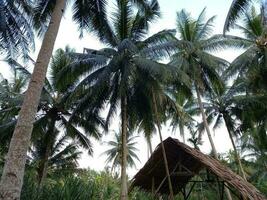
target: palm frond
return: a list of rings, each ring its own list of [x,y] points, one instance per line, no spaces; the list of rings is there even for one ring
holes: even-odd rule
[[[78,25],[79,29],[81,33],[80,35],[82,38],[83,34],[83,31],[86,30],[94,33],[98,36],[101,41],[113,47],[117,45],[117,40],[118,40],[113,31],[108,21],[107,11],[107,1],[105,0],[86,0],[82,1],[78,0],[75,0],[73,6],[73,19]]]
[[[249,6],[252,2],[252,0],[233,0],[232,4],[231,5],[225,21],[224,29],[223,31],[224,33],[229,30],[229,29],[242,14],[246,12],[246,11],[249,7]]]

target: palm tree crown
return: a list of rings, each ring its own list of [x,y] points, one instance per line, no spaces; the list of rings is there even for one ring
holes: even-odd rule
[[[111,172],[117,168],[117,167],[121,167],[122,153],[122,149],[121,132],[117,133],[115,132],[114,136],[114,140],[110,141],[107,142],[107,143],[110,148],[106,151],[103,154],[107,156],[106,162],[107,164],[111,164]],[[127,147],[126,146],[127,152],[127,163],[128,167],[135,167],[135,160],[140,161],[136,153],[137,153],[138,149],[135,147],[137,143],[136,141],[135,143],[136,136],[132,136],[129,134],[127,134],[127,143],[126,141]]]

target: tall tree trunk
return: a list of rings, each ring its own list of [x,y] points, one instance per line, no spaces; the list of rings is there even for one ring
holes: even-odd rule
[[[115,171],[115,163],[116,159],[114,159],[112,164],[111,171],[111,177],[113,175],[113,171]]]
[[[179,131],[181,136],[182,136],[183,141],[184,145],[186,143],[185,139],[184,126],[182,122],[180,125],[179,123]]]
[[[45,137],[43,140],[45,147],[45,153],[43,157],[43,159],[40,166],[40,171],[38,183],[39,183],[39,188],[41,188],[42,187],[45,180],[47,176],[47,172],[48,166],[49,158],[51,155],[52,150],[53,146],[54,143],[56,139],[56,135],[54,134],[56,122],[56,116],[54,116],[53,118],[52,116],[51,122],[49,125],[49,127],[47,133],[44,134],[47,134],[43,136]]]
[[[126,172],[127,162],[127,140],[127,110],[126,112],[127,101],[126,96],[123,95],[121,98],[121,117],[122,125],[121,129],[122,133],[122,152],[121,171],[121,188],[120,199],[122,200],[126,200],[128,199],[127,182],[127,176]]]
[[[148,149],[148,159],[150,157],[153,151],[152,149],[151,138],[146,138]]]
[[[214,156],[218,161],[218,154],[213,141],[209,127],[207,120],[207,119],[204,109],[200,94],[199,88],[195,85],[195,87],[197,95],[198,102],[200,109],[202,117],[203,122],[209,139],[212,149]],[[225,188],[226,195],[228,200],[232,200],[232,198],[230,192],[228,188]]]
[[[198,87],[196,85],[195,89],[196,87],[197,98],[201,113],[203,122],[204,124],[204,126],[208,136],[210,144],[211,144],[213,154],[216,159],[218,159],[218,154],[213,141],[207,120],[207,119],[204,109],[200,94]]]
[[[242,176],[244,180],[246,180],[246,176],[241,162],[240,157],[238,152],[233,138],[232,133],[230,130],[228,122],[229,121],[225,119],[227,118],[223,115],[223,116],[225,123],[229,136],[230,139],[233,147],[236,161],[239,166],[241,173]]]
[[[42,187],[47,175],[48,162],[51,151],[50,151],[49,147],[46,147],[46,149],[44,157],[42,163],[40,165],[39,173],[38,177],[39,175],[38,180],[39,188],[43,188]]]
[[[168,163],[165,149],[163,142],[161,131],[160,121],[159,119],[157,107],[155,95],[153,91],[152,92],[153,105],[154,109],[156,122],[159,134],[162,150],[163,154],[165,169],[168,182],[169,190],[170,194],[169,195],[170,200],[174,200],[174,196],[173,191],[171,179],[169,171]]]
[[[20,199],[20,195],[23,181],[27,151],[29,147],[31,135],[36,113],[40,98],[41,92],[43,87],[50,58],[51,58],[54,45],[58,32],[64,9],[66,4],[65,0],[57,0],[54,10],[52,14],[50,23],[47,31],[44,37],[42,45],[40,50],[38,56],[30,82],[26,93],[24,99],[21,109],[19,113],[18,119],[10,144],[8,153],[0,183],[0,200],[16,200]]]

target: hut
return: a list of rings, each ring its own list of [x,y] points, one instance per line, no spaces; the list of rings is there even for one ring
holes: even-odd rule
[[[170,137],[163,141],[168,162],[168,167],[170,172],[170,176],[174,194],[182,193],[185,200],[188,199],[194,187],[198,182],[205,181],[215,182],[221,192],[218,199],[224,199],[224,189],[227,187],[236,198],[234,199],[257,200],[267,200],[267,198],[257,190],[254,186],[232,171],[219,161],[209,156],[204,154],[198,150],[192,148],[176,139]],[[169,195],[169,189],[166,175],[164,167],[165,167],[163,157],[161,145],[158,145],[154,152],[141,170],[133,178],[130,190],[134,187],[138,187],[154,194]],[[193,181],[192,178],[201,172],[206,171],[206,176],[200,181]],[[209,180],[209,174],[210,174],[217,179]],[[186,187],[190,184],[190,188]]]

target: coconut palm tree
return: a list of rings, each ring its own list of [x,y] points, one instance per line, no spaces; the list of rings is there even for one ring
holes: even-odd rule
[[[174,114],[171,114],[171,126],[173,127],[173,131],[175,131],[178,127],[179,129],[179,133],[183,140],[183,143],[186,143],[185,132],[185,128],[188,128],[186,129],[191,130],[193,126],[195,120],[192,117],[198,114],[199,114],[199,110],[196,104],[195,100],[190,97],[186,97],[186,96],[181,94],[181,92],[175,94],[175,92],[172,93],[175,98],[175,101],[177,105],[182,111],[182,113],[180,112],[181,113],[174,112]]]
[[[27,90],[24,99],[10,145],[5,165],[0,184],[0,193],[7,199],[14,199],[19,198],[21,190],[27,151],[30,141],[35,115],[37,111],[42,89],[44,85],[47,70],[50,59],[51,58],[54,45],[58,32],[60,24],[66,5],[70,0],[40,0],[35,1],[34,10],[34,26],[37,30],[39,34],[44,36],[40,50],[35,64],[33,73]],[[74,0],[73,15],[74,20],[78,23],[80,30],[89,29],[93,30],[101,39],[112,38],[110,29],[108,30],[106,14],[106,0],[99,0],[95,1],[91,0],[82,1],[78,0]],[[135,1],[132,0],[131,2],[141,7],[146,10],[145,1],[141,0]],[[116,43],[113,40],[113,45]],[[26,2],[25,0],[20,2]]]
[[[175,102],[173,98],[173,90],[167,89],[167,85],[170,85],[170,83],[155,80],[155,78],[150,76],[149,72],[142,72],[138,74],[140,80],[135,82],[131,100],[129,103],[129,107],[131,108],[136,112],[131,112],[129,118],[129,123],[132,130],[138,129],[137,130],[143,133],[148,145],[150,153],[152,153],[151,139],[153,135],[156,131],[158,126],[156,119],[156,115],[154,105],[156,103],[158,112],[157,113],[159,120],[160,124],[167,122],[168,118],[178,117],[185,116],[184,112]],[[157,102],[154,102],[151,96],[153,96],[153,92],[157,97]]]
[[[236,27],[242,31],[246,38],[239,38],[247,43],[247,47],[246,51],[239,56],[232,62],[230,66],[226,71],[226,75],[229,77],[238,76],[252,81],[255,80],[262,80],[263,78],[259,79],[256,74],[260,71],[263,73],[266,65],[266,48],[267,50],[266,41],[266,30],[264,29],[264,25],[261,20],[261,16],[258,14],[254,8],[246,12],[244,19],[244,26],[236,25]],[[260,73],[257,74],[260,75]]]
[[[194,89],[197,95],[197,99],[206,131],[207,132],[214,156],[218,158],[217,152],[215,147],[207,121],[206,115],[204,111],[203,103],[201,97],[205,92],[213,90],[210,88],[222,88],[222,82],[219,76],[218,71],[222,70],[224,67],[228,66],[228,62],[222,59],[210,54],[208,50],[213,49],[220,48],[224,41],[217,42],[216,36],[210,37],[211,30],[214,17],[210,18],[205,23],[205,8],[199,16],[197,20],[192,19],[189,13],[183,10],[177,13],[177,28],[179,36],[179,39],[177,39],[176,44],[177,52],[172,56],[170,65],[178,65],[180,69],[186,73],[190,78]]]
[[[71,138],[66,135],[59,137],[59,131],[55,129],[54,135],[51,142],[51,136],[47,134],[42,135],[42,137],[33,142],[30,152],[29,161],[28,165],[32,168],[36,170],[39,187],[43,184],[48,174],[53,173],[60,173],[73,172],[77,170],[78,164],[78,160],[82,152],[78,150],[79,144],[72,142],[68,142]],[[48,141],[49,139],[49,146],[51,145],[50,155],[46,158],[47,154],[46,156]],[[44,171],[44,167],[47,169]]]
[[[16,72],[15,68],[14,75],[10,80],[5,79],[0,73],[0,126],[3,127],[3,125],[10,125],[9,123],[15,120],[17,115],[20,108],[19,105],[21,105],[23,96],[23,92],[25,88],[27,83],[27,79],[22,75]],[[0,134],[0,141],[2,152],[2,153],[6,153],[8,149],[8,145],[10,141],[11,135],[9,134],[12,130],[11,129],[6,131],[6,133]]]
[[[102,155],[103,155],[107,156],[106,163],[108,164],[112,163],[111,166],[111,174],[116,168],[120,168],[121,166],[122,149],[121,132],[117,133],[118,132],[114,132],[114,140],[112,140],[105,143],[110,147],[110,148],[103,153]],[[138,150],[135,146],[136,146],[137,142],[135,141],[137,137],[132,135],[128,133],[127,136],[127,143],[126,141],[127,147],[126,146],[127,152],[127,167],[135,167],[135,162],[137,161],[141,162],[140,161],[137,154]]]
[[[190,133],[191,137],[187,140],[189,144],[193,145],[193,148],[200,150],[200,147],[199,146],[203,144],[202,138],[200,137],[198,131],[190,131]]]
[[[43,155],[42,165],[39,166],[39,170],[43,172],[39,183],[41,185],[46,176],[48,162],[57,136],[59,127],[63,132],[64,135],[77,141],[79,145],[88,150],[90,155],[92,152],[92,146],[89,137],[100,138],[100,134],[97,128],[104,125],[104,121],[99,117],[97,113],[91,114],[87,112],[85,116],[72,116],[72,122],[69,119],[76,104],[68,98],[70,95],[66,86],[65,88],[57,86],[55,81],[57,74],[60,70],[71,62],[71,59],[65,54],[71,52],[72,50],[66,47],[66,52],[62,49],[57,50],[55,56],[53,56],[51,64],[50,77],[46,79],[46,81],[42,96],[38,108],[38,112],[34,122],[32,142],[41,140],[43,149],[46,152]],[[9,131],[13,131],[17,118],[13,118],[13,120],[3,125],[0,132],[3,136]],[[26,69],[20,68],[25,76],[29,78],[31,74]],[[9,114],[11,109],[5,109],[3,113]],[[83,131],[79,130],[81,127]],[[14,97],[13,102],[16,100]]]
[[[0,46],[1,52],[5,52],[4,56],[11,57],[13,58],[19,54],[22,54],[26,58],[30,50],[30,48],[34,49],[34,35],[33,30],[30,23],[30,19],[32,12],[32,2],[29,0],[14,0],[10,1],[6,0],[2,0],[0,3]]]
[[[48,164],[49,164],[49,159],[52,155],[53,147],[56,141],[57,136],[59,132],[59,128],[64,130],[63,134],[66,136],[75,140],[77,144],[88,150],[89,155],[93,154],[92,153],[92,146],[89,137],[94,137],[95,139],[99,139],[101,135],[97,127],[104,126],[104,121],[99,117],[97,113],[92,114],[88,113],[83,116],[72,116],[72,109],[76,108],[75,107],[75,102],[73,102],[67,97],[71,94],[67,91],[67,87],[57,86],[56,83],[56,77],[59,71],[71,62],[71,59],[66,54],[73,51],[67,47],[65,51],[62,49],[58,49],[55,54],[52,58],[51,67],[50,73],[51,77],[47,79],[44,89],[44,93],[41,99],[39,106],[41,110],[41,113],[34,125],[33,132],[33,141],[36,137],[37,142],[41,139],[42,150],[44,150],[43,155],[43,159],[38,171],[40,179],[39,180],[39,184],[41,185],[46,177]],[[71,115],[73,120],[69,120],[69,119]],[[84,129],[80,132],[79,128]]]
[[[130,101],[128,102],[129,106],[134,112],[130,112],[129,118],[130,124],[136,123],[136,126],[145,133],[145,137],[151,138],[152,130],[157,129],[163,151],[163,156],[170,194],[170,198],[174,199],[171,180],[168,166],[168,162],[161,132],[161,124],[166,122],[170,116],[185,116],[184,112],[176,103],[171,94],[171,90],[167,88],[174,82],[182,84],[173,77],[169,80],[161,80],[155,77],[148,72],[144,71],[139,71],[137,76],[139,80],[134,83],[133,90]],[[188,85],[184,82],[183,90],[188,90]],[[166,65],[166,70],[171,69],[171,66]],[[186,75],[179,71],[180,74]]]
[[[21,108],[19,116],[16,127],[13,134],[8,153],[7,158],[1,178],[0,187],[1,199],[19,199],[22,186],[26,156],[30,141],[34,120],[42,90],[50,57],[51,57],[54,44],[57,34],[63,12],[62,11],[65,7],[65,0],[57,0],[54,9],[54,11],[51,16],[50,24],[44,38],[42,47],[41,47],[34,71],[26,94],[24,98],[24,102]]]
[[[242,15],[246,13],[250,6],[253,5],[254,1],[252,0],[233,0],[226,18],[223,33],[224,31],[224,33],[230,29],[230,27],[234,26],[235,23],[237,19],[241,17]],[[266,26],[267,20],[267,2],[266,0],[262,0],[260,1],[261,5],[261,20]]]
[[[214,144],[211,135],[204,109],[202,100],[202,96],[210,92],[215,88],[218,90],[223,90],[223,83],[219,74],[221,72],[229,66],[228,62],[211,54],[211,52],[229,47],[244,47],[248,46],[248,43],[240,38],[233,36],[222,37],[224,35],[217,35],[211,36],[213,24],[215,17],[214,16],[205,21],[205,8],[200,14],[197,19],[193,19],[190,14],[183,10],[177,13],[177,27],[178,39],[177,39],[161,46],[161,48],[165,48],[170,53],[172,53],[171,60],[169,64],[175,66],[186,74],[190,78],[192,91],[196,93],[199,109],[203,119],[203,123],[209,138],[212,148],[213,153],[216,157],[217,152]]]
[[[177,13],[177,31],[179,35],[177,40],[168,46],[176,47],[176,49],[171,49],[176,52],[172,56],[170,64],[176,66],[183,71],[190,77],[192,84],[192,88],[195,92],[197,96],[197,100],[205,129],[212,148],[212,152],[215,158],[218,159],[218,154],[215,145],[213,141],[202,101],[202,96],[207,92],[211,92],[213,87],[219,90],[223,88],[222,81],[218,73],[227,67],[229,64],[228,62],[211,54],[210,52],[228,46],[241,46],[245,45],[244,43],[234,37],[230,36],[226,39],[219,35],[211,36],[212,28],[215,17],[212,17],[205,21],[205,8],[200,14],[197,19],[193,19],[190,14],[183,10]],[[229,190],[225,189],[228,199],[232,199]]]
[[[243,95],[239,95],[239,102],[236,107],[235,114],[241,121],[241,125],[240,128],[243,132],[250,128],[254,128],[260,125],[265,123],[266,118],[266,114],[264,112],[266,109],[265,103],[266,101],[266,97],[267,85],[265,77],[267,71],[266,66],[266,52],[267,48],[265,40],[266,36],[266,30],[259,14],[258,15],[254,8],[253,8],[245,14],[244,21],[244,26],[237,25],[235,26],[244,32],[245,38],[243,38],[249,45],[247,50],[233,61],[230,66],[226,71],[226,75],[231,78],[232,77],[237,76],[237,80],[235,82],[236,87],[239,87],[240,93]]]
[[[209,123],[213,123],[214,121],[213,129],[217,129],[223,123],[224,123],[227,129],[228,134],[234,150],[235,159],[237,164],[238,164],[242,177],[246,180],[246,175],[243,169],[238,150],[234,141],[234,137],[237,137],[238,130],[237,132],[236,128],[237,128],[235,112],[236,108],[236,105],[240,105],[242,103],[238,97],[239,91],[240,93],[240,89],[238,86],[234,85],[232,87],[228,89],[225,87],[221,90],[214,90],[206,96],[207,100],[204,104],[208,121]]]
[[[121,0],[117,2],[117,7],[114,13],[108,29],[112,31],[112,37],[105,37],[105,44],[111,47],[98,50],[89,49],[85,49],[83,54],[75,54],[77,61],[61,72],[62,77],[61,81],[70,82],[76,80],[73,85],[74,89],[73,94],[80,93],[81,97],[76,112],[82,112],[86,109],[96,111],[108,105],[107,124],[118,109],[121,111],[121,120],[122,142],[123,149],[121,173],[121,199],[127,199],[127,190],[126,167],[127,160],[126,143],[127,127],[135,112],[133,105],[133,101],[137,90],[137,83],[148,79],[146,75],[150,76],[152,80],[162,81],[168,78],[172,75],[171,70],[165,65],[152,60],[166,53],[166,50],[155,47],[174,37],[172,31],[162,31],[146,39],[144,39],[148,31],[149,23],[159,15],[159,9],[157,1],[151,1],[146,6],[148,10],[139,9],[133,13],[134,8],[130,2],[125,0]],[[72,74],[72,77],[62,76],[66,73]],[[116,40],[116,46],[112,43]],[[150,93],[146,93],[147,98]],[[143,74],[142,79],[140,75]]]
[[[244,151],[244,157],[251,161],[250,163],[253,167],[253,171],[249,179],[249,181],[253,182],[259,189],[265,192],[266,192],[266,184],[267,176],[266,169],[267,165],[266,160],[267,144],[266,140],[267,136],[266,131],[266,127],[262,126],[258,126],[260,127],[252,128],[244,133],[241,138],[242,144],[241,142],[243,153]]]

